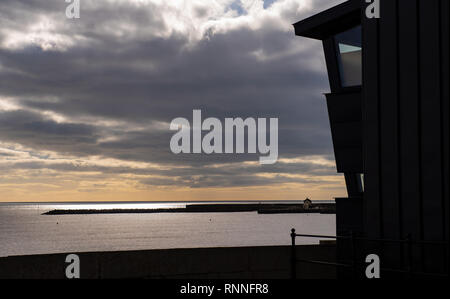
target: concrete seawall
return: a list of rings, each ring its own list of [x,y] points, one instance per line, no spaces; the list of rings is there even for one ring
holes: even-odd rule
[[[290,262],[291,246],[264,246],[262,247],[204,248],[133,251],[105,252],[77,253],[80,259],[81,278],[175,278],[192,279],[201,278],[212,279],[216,278],[235,279],[281,279],[290,277]],[[69,253],[63,254],[57,254],[22,256],[15,256],[0,258],[0,278],[34,278],[65,279],[66,257]],[[296,247],[298,258],[331,261],[335,261],[335,245],[302,245]],[[297,278],[336,278],[336,272],[334,268],[326,266],[297,263]]]

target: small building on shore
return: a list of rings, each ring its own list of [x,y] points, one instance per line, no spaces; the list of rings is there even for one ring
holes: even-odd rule
[[[306,198],[303,203],[303,209],[307,210],[311,208],[312,206],[312,201],[308,198]]]

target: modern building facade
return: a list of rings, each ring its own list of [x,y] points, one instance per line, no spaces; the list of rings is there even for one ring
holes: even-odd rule
[[[365,0],[351,0],[294,24],[296,35],[321,40],[324,49],[331,91],[326,97],[338,173],[344,173],[349,198],[337,199],[337,234],[343,236],[351,232],[368,239],[359,244],[362,254],[376,253],[380,256],[383,267],[398,271],[385,271],[386,276],[406,275],[405,270],[411,275],[448,275],[449,259],[450,212],[449,173],[450,164],[449,83],[449,28],[450,0],[380,0],[380,18],[368,18],[366,12],[370,3]],[[348,246],[338,240],[338,254],[341,260],[349,259]]]

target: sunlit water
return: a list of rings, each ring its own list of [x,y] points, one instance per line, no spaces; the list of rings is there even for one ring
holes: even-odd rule
[[[159,203],[143,204],[134,204],[0,204],[0,256],[51,253],[130,250],[153,249],[182,248],[282,245],[290,245],[290,229],[294,227],[299,232],[317,234],[335,235],[335,215],[305,214],[278,214],[260,215],[255,212],[227,213],[176,213],[92,215],[63,215],[49,216],[40,214],[53,209],[68,209],[167,208],[184,207],[186,203]],[[298,244],[315,244],[319,240],[298,238]]]

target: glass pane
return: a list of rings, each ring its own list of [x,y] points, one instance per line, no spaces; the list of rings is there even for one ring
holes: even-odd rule
[[[337,35],[335,37],[336,44],[338,48],[338,60],[342,87],[358,86],[362,84],[362,55],[361,32],[361,25],[352,29]]]
[[[364,192],[365,186],[364,178],[364,174],[360,174],[360,182],[361,180],[360,187],[360,191],[363,192]]]

